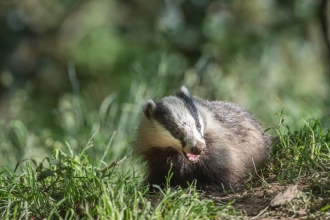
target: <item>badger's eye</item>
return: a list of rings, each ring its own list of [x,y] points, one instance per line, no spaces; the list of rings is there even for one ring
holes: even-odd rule
[[[175,129],[171,130],[171,133],[173,137],[178,137],[180,132],[179,131],[178,129]]]
[[[201,131],[199,130],[201,130],[201,126],[199,122],[197,122],[196,126],[197,130]]]

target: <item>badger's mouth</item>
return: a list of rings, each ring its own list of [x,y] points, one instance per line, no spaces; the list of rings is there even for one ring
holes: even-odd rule
[[[193,163],[198,161],[200,156],[201,155],[197,155],[193,154],[183,151],[182,154],[184,155],[185,159],[186,159],[190,162],[194,162]]]

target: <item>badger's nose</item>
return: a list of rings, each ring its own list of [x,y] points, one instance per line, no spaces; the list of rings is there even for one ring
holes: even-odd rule
[[[203,151],[205,151],[206,147],[205,141],[197,141],[196,146],[202,154]]]
[[[194,147],[191,148],[191,153],[196,154],[194,155],[199,155],[203,153],[204,152],[206,147],[205,144],[203,145],[198,145]]]
[[[199,155],[203,153],[205,151],[206,147],[205,141],[203,140],[196,140],[194,143],[188,142],[186,146],[184,147],[186,150],[188,152],[195,155]]]
[[[191,152],[192,150],[192,154],[199,155],[201,154],[201,149],[200,149],[197,147],[192,147]]]

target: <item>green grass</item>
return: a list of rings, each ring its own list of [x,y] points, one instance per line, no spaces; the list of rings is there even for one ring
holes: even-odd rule
[[[90,146],[91,138],[81,153],[74,156],[68,144],[70,155],[59,149],[55,149],[52,155],[39,163],[32,159],[22,161],[18,164],[14,172],[7,169],[1,173],[0,185],[2,186],[0,192],[0,218],[11,219],[21,218],[50,219],[95,218],[104,219],[207,219],[236,213],[229,204],[220,204],[208,199],[202,199],[203,194],[195,190],[194,185],[187,189],[172,189],[168,187],[157,192],[150,192],[149,187],[142,184],[142,174],[136,171],[123,173],[116,161],[110,165],[100,168],[90,163],[84,152]]]
[[[80,152],[76,155],[68,142],[65,149],[55,148],[50,156],[38,161],[32,158],[26,159],[20,162],[12,169],[5,168],[1,173],[0,180],[0,219],[7,219],[95,219],[210,219],[239,218],[244,217],[244,213],[235,210],[235,199],[224,202],[220,202],[196,190],[193,184],[186,189],[166,187],[157,191],[151,191],[149,187],[143,185],[143,167],[130,157],[107,163],[103,161],[104,157],[96,162],[91,160],[87,153],[94,148],[95,139],[100,131],[96,128]],[[309,120],[297,131],[291,131],[290,127],[284,124],[284,117],[281,111],[279,127],[275,129],[281,141],[274,148],[271,158],[262,171],[265,185],[267,185],[267,176],[275,176],[277,181],[283,185],[289,185],[303,179],[312,179],[307,186],[309,191],[305,193],[306,198],[303,203],[291,204],[290,208],[302,206],[307,207],[309,217],[330,216],[330,200],[326,196],[330,195],[330,130],[323,128],[318,120]],[[115,134],[113,134],[104,153],[106,154],[108,149],[115,147],[113,141]],[[325,198],[321,203],[315,200],[318,194]],[[254,183],[260,182],[260,177],[255,177],[250,180]],[[253,189],[252,183],[249,190]]]
[[[279,129],[276,129],[277,133],[280,138],[280,143],[273,149],[272,162],[271,167],[269,167],[273,173],[277,173],[279,178],[285,180],[290,180],[291,184],[301,178],[306,177],[316,172],[330,172],[330,132],[329,128],[325,129],[324,130],[319,120],[313,119],[303,122],[306,124],[297,131],[291,131],[290,127],[284,124],[283,110],[279,115],[280,117]]]

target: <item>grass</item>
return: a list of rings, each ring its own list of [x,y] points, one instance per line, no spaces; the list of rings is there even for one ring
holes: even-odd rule
[[[56,148],[51,156],[38,163],[34,160],[25,160],[20,162],[14,172],[6,170],[1,173],[0,208],[1,218],[8,219],[24,218],[29,219],[73,219],[90,218],[107,219],[207,219],[216,217],[220,215],[227,215],[235,211],[230,205],[216,203],[209,199],[202,199],[203,194],[196,191],[193,186],[186,190],[169,188],[161,189],[157,192],[150,192],[148,187],[141,184],[141,176],[138,172],[122,173],[117,163],[113,163],[109,166],[104,168],[98,168],[90,163],[84,152],[91,143],[87,143],[83,151],[79,155],[67,154]],[[17,174],[20,169],[21,173]]]
[[[280,114],[280,120],[279,129],[276,129],[281,142],[273,151],[273,161],[271,169],[273,173],[279,173],[279,178],[288,179],[293,182],[300,178],[310,175],[314,172],[330,172],[330,132],[329,128],[323,130],[321,123],[317,120],[312,119],[303,122],[306,124],[297,131],[292,131],[288,125],[282,124],[284,123],[283,110]]]
[[[0,219],[7,219],[208,219],[243,218],[250,215],[235,206],[241,202],[250,202],[242,197],[226,200],[221,196],[217,199],[196,190],[193,184],[186,189],[166,187],[157,191],[151,191],[149,187],[142,184],[143,178],[143,168],[132,165],[135,161],[125,157],[108,164],[101,159],[96,163],[91,161],[87,153],[94,148],[94,140],[99,132],[96,128],[80,152],[76,155],[68,142],[65,150],[56,147],[50,156],[38,161],[32,158],[20,161],[13,170],[6,168],[1,172],[0,181]],[[268,216],[292,216],[299,217],[303,208],[305,218],[324,217],[330,217],[330,130],[323,128],[318,120],[309,120],[297,131],[291,131],[290,127],[284,123],[283,111],[280,114],[279,127],[275,129],[280,141],[274,148],[270,160],[262,171],[262,175],[252,178],[242,190],[250,196],[257,196],[257,186],[260,181],[264,182],[262,189],[263,193],[269,191],[274,182],[284,186],[297,183],[304,194],[303,199],[290,203],[280,210],[268,210]],[[113,146],[114,134],[109,142],[107,149]],[[130,168],[126,169],[128,163]],[[232,193],[227,191],[226,195]],[[240,192],[235,192],[237,196]]]

